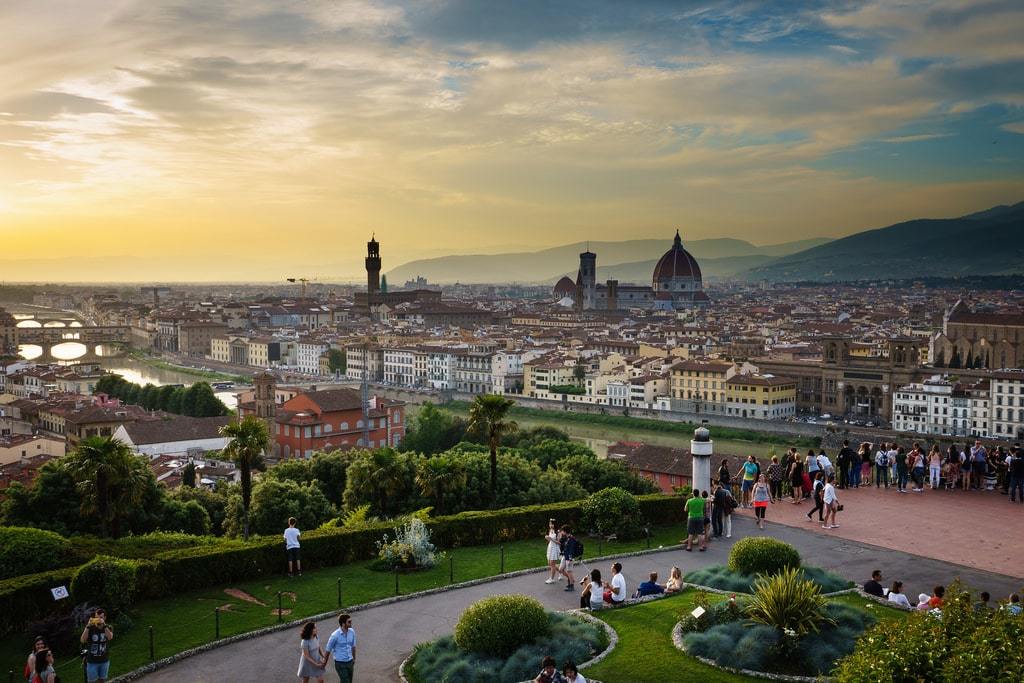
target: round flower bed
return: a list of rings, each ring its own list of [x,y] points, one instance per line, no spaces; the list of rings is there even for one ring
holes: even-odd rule
[[[580,664],[591,659],[608,647],[608,635],[602,626],[573,613],[547,613],[547,631],[518,646],[507,656],[498,656],[460,649],[454,636],[448,636],[417,646],[412,655],[403,666],[402,673],[410,683],[426,683],[436,681],[484,681],[499,683],[517,683],[535,678],[544,656],[553,656],[560,667],[568,660]]]
[[[758,575],[736,572],[723,565],[715,565],[686,573],[685,581],[692,584],[709,587],[722,591],[736,593],[751,593],[754,589],[754,584]],[[831,593],[854,587],[853,583],[837,575],[817,567],[803,566],[798,571],[802,578],[812,581],[819,587],[822,593]]]

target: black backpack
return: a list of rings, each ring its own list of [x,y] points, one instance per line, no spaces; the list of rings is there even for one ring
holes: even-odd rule
[[[566,540],[564,552],[567,558],[572,559],[579,559],[583,557],[584,551],[584,545],[574,536],[569,536],[567,540]]]

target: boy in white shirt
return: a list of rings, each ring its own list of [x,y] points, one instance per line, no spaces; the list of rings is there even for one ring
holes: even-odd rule
[[[293,516],[288,519],[288,528],[284,531],[283,535],[286,545],[286,553],[288,561],[288,573],[289,577],[293,576],[297,571],[298,576],[302,576],[301,567],[299,538],[301,534],[300,530],[296,527],[297,521]]]

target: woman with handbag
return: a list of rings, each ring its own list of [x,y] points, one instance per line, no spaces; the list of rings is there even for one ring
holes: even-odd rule
[[[834,529],[840,527],[836,522],[836,514],[840,508],[839,501],[834,484],[834,475],[827,478],[823,495],[823,499],[825,506],[825,516],[822,524],[822,528]],[[831,523],[828,522],[831,517]]]

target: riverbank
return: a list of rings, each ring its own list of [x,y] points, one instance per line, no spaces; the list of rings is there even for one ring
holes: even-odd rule
[[[509,417],[524,424],[535,422],[563,428],[571,433],[578,431],[581,438],[608,439],[612,441],[625,440],[636,440],[656,443],[671,439],[670,445],[677,445],[680,438],[688,443],[698,425],[693,423],[667,421],[618,415],[607,415],[548,410],[515,406],[509,410]],[[805,448],[820,446],[820,439],[811,437],[762,432],[751,429],[739,429],[712,425],[712,436],[717,446],[726,442],[742,445],[746,449],[752,446],[773,446],[783,449],[793,446]],[[454,401],[443,404],[443,408],[463,416],[468,415],[470,404],[462,401]],[[601,430],[602,434],[584,434],[571,426],[589,430]],[[658,436],[662,438],[632,438],[634,434]],[[716,451],[726,452],[716,446]]]
[[[151,356],[143,351],[133,349],[128,352],[128,357],[154,368],[173,371],[210,381],[229,381],[239,384],[247,384],[251,383],[251,378],[244,375],[236,375],[182,365]]]

